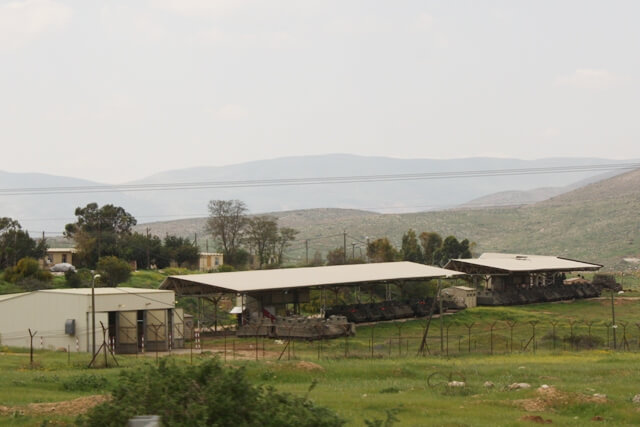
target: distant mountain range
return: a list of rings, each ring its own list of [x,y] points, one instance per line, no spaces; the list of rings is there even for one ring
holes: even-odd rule
[[[91,202],[116,204],[123,207],[143,223],[172,218],[202,217],[207,215],[207,202],[212,199],[241,199],[255,213],[320,208],[337,208],[363,210],[375,212],[410,212],[439,210],[455,207],[471,201],[484,205],[525,204],[551,197],[605,176],[595,171],[568,173],[446,178],[372,182],[365,183],[285,185],[219,189],[207,188],[188,190],[75,193],[48,195],[46,188],[88,186],[101,184],[75,178],[38,174],[0,172],[0,189],[42,188],[41,195],[0,195],[0,216],[9,216],[18,220],[34,234],[46,231],[50,234],[63,231],[64,224],[73,221],[75,208]],[[400,159],[339,154],[280,158],[219,167],[202,167],[162,172],[139,181],[128,183],[139,185],[234,181],[258,181],[270,179],[336,177],[477,171],[621,163],[628,161],[593,158],[557,158],[534,160],[526,160],[495,158],[475,158],[444,160],[428,159]],[[514,194],[527,194],[523,198]]]
[[[325,256],[327,251],[344,245],[343,232],[347,232],[347,248],[349,253],[359,256],[367,239],[387,237],[400,248],[402,234],[411,228],[417,231],[436,231],[444,236],[454,235],[460,238],[467,238],[476,243],[474,250],[476,255],[485,251],[555,255],[604,264],[607,270],[637,269],[638,265],[627,260],[640,259],[640,226],[637,219],[640,208],[640,169],[586,185],[572,191],[531,205],[502,207],[460,208],[429,212],[394,214],[383,214],[365,211],[336,209],[309,209],[274,213],[282,226],[292,227],[300,231],[297,240],[287,252],[289,263],[303,263],[307,255],[312,258],[316,251]],[[160,235],[167,233],[198,238],[199,246],[214,249],[214,242],[205,233],[206,217],[146,224],[139,228],[149,227],[153,233]]]

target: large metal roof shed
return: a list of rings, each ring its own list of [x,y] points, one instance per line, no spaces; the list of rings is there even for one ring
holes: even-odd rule
[[[485,253],[476,259],[453,259],[449,261],[445,267],[446,268],[469,274],[493,274],[493,275],[528,272],[537,273],[551,272],[596,271],[601,269],[602,265],[553,256],[530,255],[495,253]]]
[[[436,278],[450,278],[465,274],[456,271],[410,262],[389,262],[385,263],[377,263],[281,269],[184,275],[171,276],[165,279],[159,288],[173,290],[179,295],[205,295],[215,293],[244,293],[301,288],[317,288],[354,285],[362,285],[381,284],[402,281],[428,280]]]

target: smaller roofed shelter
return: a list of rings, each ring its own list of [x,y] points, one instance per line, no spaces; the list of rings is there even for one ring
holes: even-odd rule
[[[469,276],[476,288],[484,290],[478,294],[478,304],[485,305],[485,298],[493,298],[486,293],[518,292],[526,294],[533,289],[542,289],[552,287],[562,287],[567,273],[574,272],[596,271],[602,268],[603,265],[554,256],[531,255],[496,253],[485,253],[476,259],[452,259],[447,263],[446,268],[465,273]]]
[[[243,301],[239,306],[246,307],[251,312],[262,313],[264,309],[274,313],[275,308],[288,304],[307,303],[310,299],[310,289],[335,289],[346,286],[365,286],[379,284],[402,283],[413,281],[421,281],[439,278],[449,278],[464,275],[464,273],[411,262],[389,262],[385,263],[376,263],[263,270],[169,276],[161,285],[159,289],[174,290],[178,296],[204,296],[216,294],[228,294],[241,295]]]

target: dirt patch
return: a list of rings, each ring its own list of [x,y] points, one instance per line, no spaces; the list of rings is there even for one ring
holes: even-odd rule
[[[16,413],[24,415],[44,415],[48,414],[65,415],[77,415],[85,413],[90,409],[99,404],[109,400],[109,396],[103,395],[93,395],[67,401],[44,403],[34,403],[26,405],[16,406],[0,406],[0,415],[10,415]]]
[[[568,393],[557,390],[553,385],[545,388],[541,387],[536,390],[537,397],[530,399],[522,399],[513,401],[513,404],[520,407],[528,412],[540,412],[552,408],[566,406],[573,403],[589,403],[602,404],[608,402],[605,396],[589,396],[579,393]]]
[[[296,368],[308,371],[312,371],[317,370],[322,371],[326,370],[323,367],[312,362],[305,361],[301,361],[296,364]]]
[[[549,419],[545,419],[540,416],[527,415],[520,418],[520,420],[524,421],[528,421],[541,424],[551,424],[553,420]]]

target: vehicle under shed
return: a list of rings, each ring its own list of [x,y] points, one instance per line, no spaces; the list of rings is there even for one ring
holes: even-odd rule
[[[603,265],[553,256],[530,255],[498,253],[484,253],[477,259],[452,259],[446,264],[446,268],[464,273],[477,290],[477,305],[508,305],[547,302],[570,299],[595,297],[600,295],[600,288],[587,281],[576,283],[566,281],[566,274],[570,273],[598,271]]]
[[[275,322],[277,318],[287,314],[300,314],[299,305],[310,302],[311,289],[321,290],[322,299],[321,316],[328,312],[330,295],[325,294],[334,291],[337,299],[337,292],[344,287],[355,288],[357,295],[364,294],[374,285],[382,285],[398,284],[406,286],[414,282],[436,279],[448,279],[463,275],[463,273],[411,262],[378,263],[263,270],[170,276],[161,284],[160,289],[174,290],[178,296],[197,296],[201,297],[227,295],[238,296],[241,316],[241,326],[257,322],[256,330],[265,325],[264,318],[268,318]],[[390,292],[387,291],[386,300],[390,300]]]

